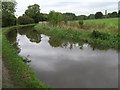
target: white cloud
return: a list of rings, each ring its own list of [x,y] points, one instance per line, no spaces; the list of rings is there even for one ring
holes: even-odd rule
[[[84,14],[88,15],[89,14],[94,13],[98,11],[100,11],[104,12],[104,10],[108,10],[109,12],[116,11],[117,11],[118,7],[118,1],[120,0],[98,0],[100,1],[96,0],[23,0],[25,1],[21,0],[16,0],[18,4],[17,5],[17,10],[16,14],[19,16],[23,14],[24,13],[28,6],[36,3],[40,5],[41,11],[43,13],[49,13],[50,10],[53,10],[61,12],[72,12],[78,15]]]

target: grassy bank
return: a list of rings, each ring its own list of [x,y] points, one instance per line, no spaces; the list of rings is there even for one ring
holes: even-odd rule
[[[19,56],[18,55],[17,50],[16,52],[15,48],[12,47],[7,39],[6,34],[12,29],[18,28],[21,27],[32,26],[33,24],[29,25],[24,25],[16,26],[5,28],[3,28],[2,33],[2,47],[3,61],[5,64],[5,65],[9,71],[9,72],[11,79],[18,88],[47,88],[47,86],[45,85],[37,79],[36,75],[33,72],[31,68],[30,70],[30,67],[23,62],[23,58]],[[6,88],[5,86],[4,88]]]
[[[45,33],[43,34],[49,35],[53,37],[60,38],[73,40],[79,42],[83,42],[88,43],[95,46],[103,48],[111,48],[118,49],[118,44],[120,44],[120,42],[118,42],[119,37],[118,33],[114,32],[114,33],[109,32],[102,30],[104,31],[94,30],[95,29],[89,30],[85,30],[77,28],[77,29],[70,28],[66,28],[54,27],[49,25],[45,25],[39,24],[35,26],[36,27],[34,28],[40,32]]]

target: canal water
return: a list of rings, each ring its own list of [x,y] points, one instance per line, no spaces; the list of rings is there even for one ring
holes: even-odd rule
[[[54,88],[117,88],[118,86],[118,51],[110,49],[100,49],[86,43],[77,43],[73,41],[69,40],[61,39],[56,38],[45,35],[34,30],[34,29],[30,27],[28,28],[22,28],[14,30],[11,30],[8,34],[8,38],[12,46],[13,45],[17,50],[19,55],[26,59],[28,59],[28,63],[27,63],[33,70],[36,74],[39,79],[47,85],[48,85]]]

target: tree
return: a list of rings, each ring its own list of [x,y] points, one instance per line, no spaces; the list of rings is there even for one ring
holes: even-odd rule
[[[16,23],[16,18],[14,14],[15,10],[16,12],[15,7],[17,3],[14,1],[12,2],[2,2],[2,25],[3,27],[15,25]]]
[[[34,23],[34,20],[28,16],[26,15],[25,15],[18,17],[18,21],[17,19],[18,24],[23,25],[27,24],[31,24]]]
[[[48,19],[48,14],[42,13],[40,13],[40,21],[47,21]]]
[[[48,18],[50,25],[51,23],[54,27],[54,25],[58,25],[63,21],[63,17],[62,13],[53,11],[50,11]]]
[[[90,14],[88,17],[88,19],[95,19],[95,15],[94,14]]]
[[[118,12],[118,17],[120,17],[120,9]]]
[[[78,18],[78,20],[86,20],[87,18],[87,16],[85,15],[79,15]]]
[[[108,12],[108,17],[111,18],[118,17],[118,15],[119,11],[118,13],[114,11],[115,12],[109,13]]]
[[[95,17],[95,19],[99,19],[103,17],[103,16],[102,12],[96,12]]]
[[[76,20],[77,18],[75,14],[73,13],[63,13],[63,15],[67,20],[68,21]]]
[[[117,11],[116,13],[115,11],[111,13],[112,18],[117,17],[118,16]]]
[[[2,13],[2,27],[4,27],[16,25],[16,19],[15,15],[8,13],[9,14]]]
[[[35,23],[38,23],[40,20],[40,6],[37,4],[32,5],[28,6],[28,8],[25,12],[26,15],[34,19]]]

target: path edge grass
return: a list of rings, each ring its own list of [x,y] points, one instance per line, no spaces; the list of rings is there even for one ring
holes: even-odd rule
[[[5,64],[5,65],[9,72],[11,79],[12,80],[14,85],[15,85],[19,88],[46,88],[45,90],[49,88],[49,87],[39,80],[37,78],[35,74],[31,68],[26,64],[23,62],[23,58],[19,56],[17,52],[13,46],[11,45],[7,39],[6,34],[12,29],[23,27],[32,26],[36,24],[30,24],[28,25],[20,25],[4,28],[2,30],[2,59],[4,60],[2,60]]]

